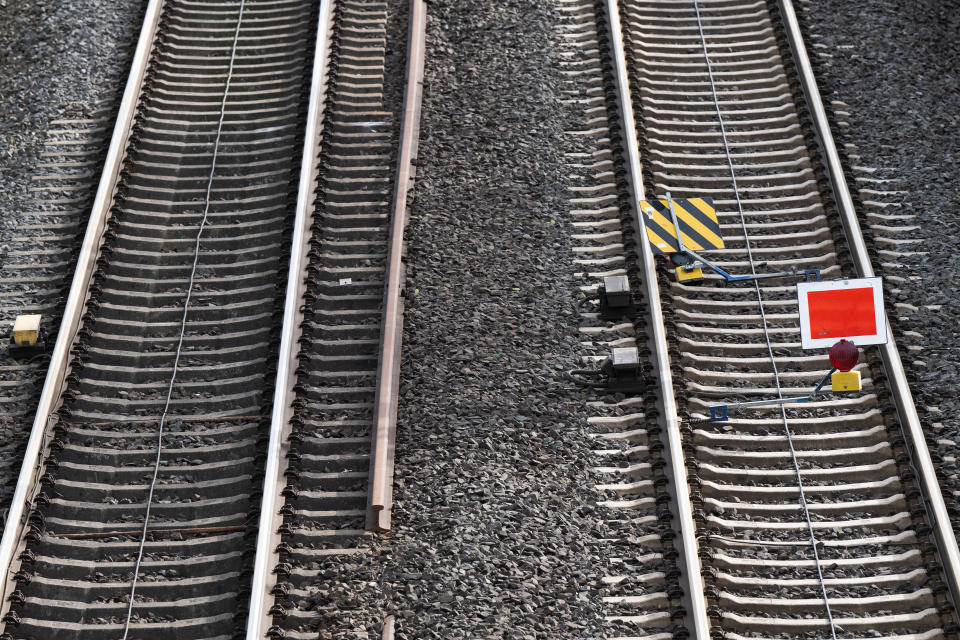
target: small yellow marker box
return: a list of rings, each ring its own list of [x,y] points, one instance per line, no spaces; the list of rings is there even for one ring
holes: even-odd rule
[[[19,315],[15,321],[13,332],[13,341],[15,345],[24,347],[35,345],[39,338],[40,324],[42,315],[37,314]]]
[[[832,391],[836,392],[849,391],[857,391],[861,390],[861,376],[859,371],[836,371],[831,376],[831,383]]]
[[[685,270],[682,266],[675,269],[677,276],[679,282],[700,280],[704,278],[702,268],[700,268],[689,271]]]

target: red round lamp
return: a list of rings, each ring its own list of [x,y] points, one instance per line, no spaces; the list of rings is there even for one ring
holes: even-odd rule
[[[852,341],[842,339],[832,346],[829,351],[829,359],[832,366],[840,371],[850,371],[859,362],[859,353],[857,348]]]

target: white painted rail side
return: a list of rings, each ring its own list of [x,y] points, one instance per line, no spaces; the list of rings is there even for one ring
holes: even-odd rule
[[[879,349],[902,428],[926,503],[926,508],[937,544],[938,552],[955,610],[960,600],[960,553],[913,398],[896,344],[887,319],[888,342]],[[826,165],[854,264],[859,276],[866,278],[875,275],[832,133],[798,23],[792,0],[779,0],[785,27],[818,140],[822,148]]]
[[[633,188],[634,203],[633,210],[641,259],[641,275],[649,309],[650,343],[652,349],[662,412],[659,419],[667,437],[668,470],[679,522],[683,577],[682,584],[688,604],[688,629],[693,640],[710,640],[710,628],[702,577],[695,523],[692,510],[677,410],[658,283],[653,254],[648,241],[644,217],[640,212],[639,202],[643,199],[644,190],[636,130],[617,0],[607,0],[607,11],[617,88],[623,127],[623,144],[627,154],[628,178]]]

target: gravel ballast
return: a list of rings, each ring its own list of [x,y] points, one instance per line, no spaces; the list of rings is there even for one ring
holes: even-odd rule
[[[115,106],[120,97],[146,1],[130,0],[123,2],[0,2],[0,95],[3,107],[0,122],[0,248],[4,261],[0,325],[7,331],[19,313],[42,313],[47,342],[52,346],[72,272],[72,266],[99,177],[99,164],[108,143]],[[32,418],[46,372],[46,354],[33,359],[5,359],[3,377],[5,386],[0,403],[0,455],[8,464],[0,465],[0,511],[5,512],[19,472],[23,447],[30,432]]]
[[[400,638],[598,638],[601,616],[595,591],[603,569],[595,528],[599,519],[589,490],[590,442],[587,433],[585,396],[558,378],[561,370],[575,365],[579,350],[573,301],[577,286],[565,213],[569,209],[563,138],[569,111],[561,102],[555,39],[556,3],[544,0],[516,0],[494,3],[430,2],[424,105],[415,199],[407,235],[409,247],[405,338],[397,448],[394,531],[384,555],[381,581],[397,617]]]
[[[8,0],[0,6],[0,92],[3,107],[0,125],[0,197],[6,217],[17,211],[14,205],[28,203],[27,187],[36,167],[50,121],[58,118],[69,104],[85,105],[92,112],[95,102],[114,99],[122,89],[129,67],[129,55],[138,35],[146,4],[145,0],[63,2],[52,0],[33,0],[26,2]]]

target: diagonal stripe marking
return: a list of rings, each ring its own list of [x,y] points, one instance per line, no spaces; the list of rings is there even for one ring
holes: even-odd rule
[[[724,248],[723,238],[719,233],[719,225],[714,211],[706,199],[696,198],[694,199],[677,199],[673,201],[680,227],[681,236],[686,247],[695,251]],[[656,250],[663,253],[672,253],[678,250],[675,242],[676,234],[667,202],[662,200],[645,201],[645,204],[652,206],[653,216],[647,221],[648,237]],[[669,249],[658,248],[657,243],[669,245]]]
[[[674,243],[671,242],[660,237],[654,227],[649,225],[645,228],[647,228],[648,239],[655,250],[661,253],[669,253],[676,252],[677,249]]]
[[[676,238],[675,230],[671,220],[660,213],[656,212],[653,217],[653,221],[655,225],[665,232],[672,238]]]
[[[721,245],[717,248],[724,248],[723,243],[723,238],[720,232],[720,226],[715,208],[712,199],[704,198],[694,198],[689,201],[692,205],[698,209],[713,223],[708,226],[720,237]]]
[[[712,230],[693,214],[688,211],[678,202],[674,202],[677,215],[678,221],[682,221],[694,231],[702,236],[712,247],[719,248],[723,248],[723,240]],[[689,205],[689,201],[684,202]]]
[[[715,209],[711,201],[709,204],[704,198],[692,198],[686,201],[695,207],[716,224],[718,224],[718,221]]]
[[[672,220],[660,211],[660,207],[654,207],[654,212],[653,221],[660,230],[665,233],[671,238],[676,239],[676,234]],[[703,249],[700,244],[685,233],[681,226],[681,236],[685,246],[695,251]],[[670,242],[670,252],[676,252],[678,249],[675,242]]]

